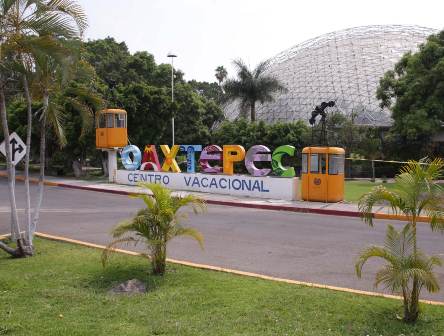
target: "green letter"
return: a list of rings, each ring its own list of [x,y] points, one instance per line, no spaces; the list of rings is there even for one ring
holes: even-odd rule
[[[272,155],[272,167],[275,174],[279,176],[286,177],[293,177],[295,176],[295,172],[294,167],[285,167],[283,166],[281,161],[283,156],[285,155],[294,156],[295,154],[295,147],[290,145],[283,145],[275,149]]]

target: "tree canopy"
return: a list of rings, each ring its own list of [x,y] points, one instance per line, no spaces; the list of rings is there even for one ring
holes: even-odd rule
[[[252,70],[240,59],[233,62],[236,70],[237,79],[227,79],[224,85],[227,100],[239,100],[240,102],[241,115],[246,116],[247,109],[250,109],[250,118],[253,123],[256,119],[256,103],[258,102],[262,103],[274,100],[273,94],[280,91],[285,91],[286,89],[282,83],[277,79],[271,76],[266,73],[269,63],[266,61],[260,63]]]
[[[400,146],[411,149],[405,153],[409,156],[417,156],[419,151],[421,155],[431,154],[432,149],[423,144],[430,144],[432,137],[442,130],[444,118],[444,31],[429,37],[426,43],[422,45],[417,53],[408,53],[396,64],[394,69],[387,72],[381,80],[377,92],[377,96],[381,101],[381,106],[391,109],[394,121],[393,134]]]

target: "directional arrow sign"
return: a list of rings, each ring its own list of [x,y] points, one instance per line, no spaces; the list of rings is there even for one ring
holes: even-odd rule
[[[9,144],[12,157],[12,161],[13,165],[15,165],[22,160],[26,153],[26,146],[19,136],[14,132],[14,133],[10,134]],[[4,155],[6,156],[5,145],[5,141],[3,141],[0,145],[0,152]]]

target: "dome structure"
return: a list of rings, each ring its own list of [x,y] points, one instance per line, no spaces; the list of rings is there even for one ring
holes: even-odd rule
[[[365,125],[386,126],[391,124],[390,112],[386,109],[381,109],[376,96],[376,90],[380,79],[385,72],[394,68],[395,63],[399,61],[403,54],[410,51],[415,52],[428,36],[438,31],[434,29],[416,26],[394,25],[376,25],[352,28],[325,34],[297,45],[277,55],[271,59],[267,74],[273,76],[282,82],[288,91],[284,93],[275,94],[275,101],[262,104],[257,103],[257,119],[272,123],[280,121],[308,120],[314,108],[322,102],[335,101],[335,107],[329,108],[329,112],[336,110],[349,116],[353,113],[357,124]],[[225,107],[225,115],[231,120],[239,115],[239,104],[235,102]]]

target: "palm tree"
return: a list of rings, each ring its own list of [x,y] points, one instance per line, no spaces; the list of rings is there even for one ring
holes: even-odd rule
[[[440,288],[438,281],[433,271],[433,267],[442,265],[441,259],[437,256],[428,257],[419,250],[414,253],[414,249],[415,233],[411,224],[406,224],[399,233],[392,225],[388,225],[387,230],[385,243],[383,247],[377,246],[372,246],[364,250],[361,254],[355,266],[356,272],[359,278],[362,276],[362,268],[369,258],[382,258],[387,264],[375,275],[375,287],[382,284],[393,293],[399,293],[403,295],[404,313],[403,319],[407,322],[415,322],[419,314],[418,297],[413,289],[416,285],[418,292],[424,287],[431,293],[438,292]]]
[[[80,37],[87,25],[86,16],[81,7],[74,0],[0,0],[0,32],[2,47],[0,58],[1,66],[5,68],[5,55],[9,55],[15,61],[7,68],[21,75],[25,97],[28,106],[27,113],[27,133],[26,142],[28,150],[25,159],[25,182],[27,198],[26,202],[27,232],[26,238],[19,235],[20,229],[16,212],[14,185],[15,174],[14,168],[10,162],[10,154],[7,155],[7,165],[12,216],[11,229],[14,237],[19,239],[18,246],[27,245],[27,254],[32,253],[32,244],[29,182],[29,157],[31,142],[32,118],[32,99],[29,88],[30,79],[33,75],[35,52],[41,53],[50,52],[54,43],[47,43],[59,38],[68,39]],[[9,140],[9,130],[7,124],[5,95],[4,91],[6,83],[4,76],[0,80],[0,111],[5,138]]]
[[[139,210],[134,218],[123,222],[113,229],[112,233],[115,240],[109,244],[102,254],[102,263],[105,267],[110,252],[112,252],[115,245],[126,242],[136,244],[142,242],[149,248],[149,256],[151,259],[153,273],[157,275],[162,275],[165,273],[166,263],[167,245],[170,240],[176,237],[185,235],[194,238],[200,245],[203,249],[203,237],[201,233],[193,228],[185,227],[180,224],[180,219],[187,215],[177,213],[182,207],[190,205],[196,214],[205,211],[205,203],[198,197],[191,195],[183,197],[172,197],[170,190],[158,184],[142,183],[139,185],[152,192],[152,196],[143,194],[132,196],[144,200],[146,208]]]
[[[444,231],[444,195],[442,187],[435,181],[443,175],[444,169],[444,161],[441,159],[423,159],[419,161],[410,161],[401,169],[400,174],[395,177],[395,190],[391,191],[382,186],[375,187],[372,191],[362,196],[359,202],[359,208],[365,222],[373,227],[373,215],[372,210],[375,205],[383,203],[388,204],[394,214],[402,214],[406,216],[411,234],[409,232],[409,243],[412,245],[410,258],[415,262],[421,262],[427,259],[422,255],[417,246],[417,242],[416,227],[419,216],[428,216],[432,230]],[[418,304],[420,292],[423,286],[423,279],[421,274],[411,271],[411,289],[410,293],[403,293],[405,303],[409,305],[405,319],[411,321],[415,321],[419,313]],[[432,263],[431,267],[436,264]]]
[[[271,76],[266,74],[269,65],[268,61],[261,62],[255,69],[250,70],[249,67],[240,59],[233,62],[237,72],[237,79],[228,79],[224,86],[228,101],[240,99],[240,106],[242,114],[245,115],[248,108],[250,109],[250,118],[253,123],[256,119],[256,101],[261,103],[272,101],[274,100],[273,94],[277,92],[282,92],[287,90],[280,81]]]
[[[66,146],[66,140],[64,132],[65,109],[68,107],[80,115],[82,123],[82,135],[92,127],[94,119],[94,113],[102,107],[103,101],[99,95],[89,88],[79,85],[68,85],[69,81],[77,70],[78,61],[73,48],[78,49],[78,43],[71,44],[64,42],[65,46],[61,49],[62,53],[62,57],[56,57],[45,54],[35,57],[37,86],[36,90],[42,98],[43,105],[39,112],[40,122],[40,163],[39,190],[31,227],[31,235],[33,235],[36,229],[39,220],[39,216],[43,198],[46,160],[46,137],[48,125],[53,130],[61,147]],[[68,51],[71,57],[64,56]]]
[[[215,70],[215,76],[217,79],[219,83],[219,85],[220,87],[223,81],[224,81],[228,74],[228,73],[224,66],[218,66]]]

